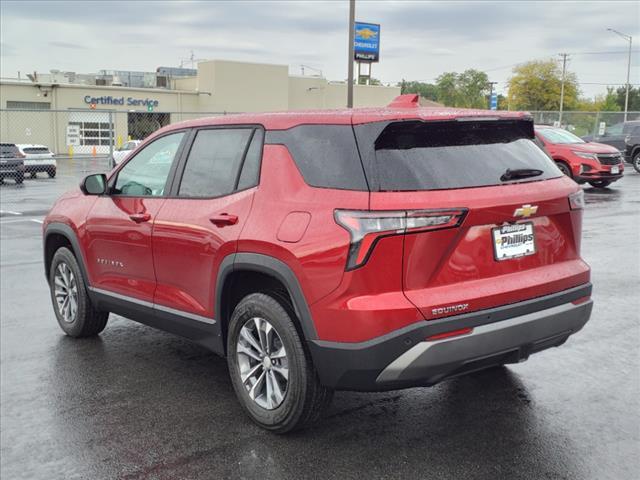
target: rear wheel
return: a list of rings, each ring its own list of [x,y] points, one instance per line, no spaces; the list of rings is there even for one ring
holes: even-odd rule
[[[37,172],[34,171],[30,173],[30,176],[32,179],[37,177]]]
[[[24,174],[22,173],[18,173],[14,178],[16,184],[22,184],[24,180]]]
[[[52,168],[54,169],[50,169],[47,171],[49,178],[53,178],[55,177],[57,172],[56,168]]]
[[[601,181],[595,181],[589,182],[591,186],[595,187],[596,188],[605,188],[609,186],[612,182],[610,181],[603,180]]]
[[[632,163],[632,164],[635,170],[639,173],[640,173],[640,152],[638,152],[638,154],[637,152],[633,158]]]
[[[57,319],[62,330],[71,337],[85,337],[97,335],[105,328],[109,313],[100,311],[94,308],[87,293],[81,270],[75,257],[69,249],[63,247],[57,250],[52,260],[49,272],[49,280],[51,297]]]
[[[573,178],[573,176],[572,172],[570,168],[566,163],[559,161],[556,164],[563,174],[569,177],[569,178]]]
[[[228,365],[233,387],[242,406],[253,421],[263,428],[278,433],[283,433],[304,427],[318,419],[332,398],[332,391],[322,386],[294,323],[292,310],[270,295],[256,293],[246,296],[236,307],[230,321],[227,342]]]

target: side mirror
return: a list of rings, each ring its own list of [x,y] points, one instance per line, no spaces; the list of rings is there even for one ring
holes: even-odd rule
[[[107,180],[106,175],[101,173],[102,174],[94,174],[86,176],[82,181],[80,185],[81,191],[86,195],[101,195],[106,193],[107,185]]]

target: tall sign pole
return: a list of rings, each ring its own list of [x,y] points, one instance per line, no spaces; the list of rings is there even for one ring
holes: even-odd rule
[[[625,102],[624,121],[627,122],[628,110],[628,103],[630,83],[631,53],[632,55],[632,36],[627,34],[623,33],[611,28],[607,28],[607,30],[623,38],[629,42],[628,58],[626,87]]]
[[[559,115],[559,126],[562,126],[563,107],[564,103],[564,91],[565,87],[566,67],[566,63],[568,54],[566,53],[559,54],[563,59],[562,75],[561,84],[560,104]]]
[[[349,0],[349,37],[348,41],[349,45],[348,52],[348,68],[347,91],[347,108],[353,108],[353,93],[354,71],[354,63],[355,23],[355,0]]]

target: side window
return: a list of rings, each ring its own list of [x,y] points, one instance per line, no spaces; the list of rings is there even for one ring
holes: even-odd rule
[[[250,128],[243,128],[235,129],[224,128],[198,131],[188,156],[180,184],[178,195],[188,197],[217,197],[232,193],[235,189],[237,176],[249,141],[254,130]]]
[[[237,189],[242,190],[253,187],[258,185],[259,181],[263,144],[264,132],[260,129],[256,129],[254,134],[244,162]]]
[[[131,196],[162,196],[165,188],[170,170],[184,135],[184,131],[161,137],[151,143],[135,155],[119,172],[112,194]]]

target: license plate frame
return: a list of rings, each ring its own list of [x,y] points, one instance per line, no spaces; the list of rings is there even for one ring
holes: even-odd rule
[[[619,166],[616,165],[611,167],[611,173],[614,174],[618,174],[620,173],[620,169]]]
[[[493,248],[494,259],[497,261],[504,261],[536,254],[537,250],[535,230],[533,222],[523,222],[514,224],[505,224],[491,229],[491,237]],[[502,242],[505,237],[512,237],[518,234],[531,235],[531,241],[525,240],[514,246],[514,253],[508,254],[500,251]],[[516,251],[515,247],[520,247]],[[499,238],[501,241],[497,242]]]

